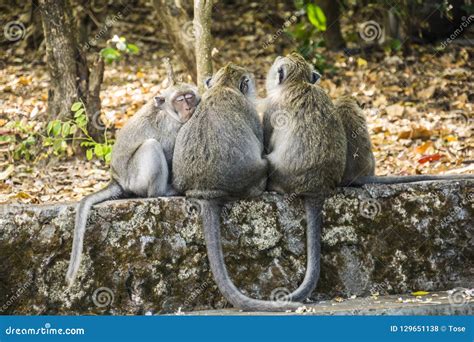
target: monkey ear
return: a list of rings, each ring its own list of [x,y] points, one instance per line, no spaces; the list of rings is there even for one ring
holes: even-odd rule
[[[204,79],[204,83],[207,89],[209,89],[211,87],[211,83],[212,77],[207,77]]]
[[[309,83],[315,84],[321,77],[321,76],[318,72],[314,71],[312,71],[311,76],[311,82]]]
[[[155,98],[154,96],[155,106],[156,107],[161,109],[165,102],[165,97],[161,96],[156,96]]]

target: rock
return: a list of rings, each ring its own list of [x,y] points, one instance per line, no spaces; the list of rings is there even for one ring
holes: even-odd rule
[[[151,314],[177,311],[223,309],[229,306],[219,293],[210,273],[201,228],[198,202],[180,197],[165,198],[110,201],[95,207],[90,216],[82,263],[77,282],[68,290],[64,280],[70,254],[75,210],[73,204],[62,204],[35,206],[0,206],[0,314]],[[397,294],[420,290],[432,291],[471,286],[474,280],[473,215],[474,181],[436,182],[340,189],[326,201],[322,242],[322,266],[319,284],[312,298],[318,300],[341,297]],[[305,269],[304,231],[306,223],[302,201],[295,194],[284,197],[270,193],[256,199],[246,200],[226,205],[222,214],[224,250],[229,271],[237,286],[252,297],[268,299],[277,293],[295,289],[302,280]]]

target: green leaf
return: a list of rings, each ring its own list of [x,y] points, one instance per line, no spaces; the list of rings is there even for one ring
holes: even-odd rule
[[[112,61],[119,59],[121,55],[119,51],[113,48],[105,48],[100,51],[101,56],[107,61],[109,62]]]
[[[127,47],[127,51],[130,53],[134,54],[138,54],[139,52],[139,47],[137,45],[133,44],[127,44],[126,47]]]
[[[75,112],[79,110],[81,107],[82,109],[82,102],[77,102],[73,103],[73,104],[71,108],[72,111]]]
[[[326,17],[321,7],[311,3],[310,2],[307,6],[307,15],[310,22],[320,31],[326,31]]]
[[[76,124],[72,124],[71,126],[70,133],[72,135],[74,135],[77,131],[78,128]]]
[[[397,39],[393,39],[390,43],[390,45],[391,49],[395,51],[399,51],[400,50],[402,45],[401,41]]]
[[[104,154],[104,152],[101,144],[96,144],[94,149],[94,153],[99,157],[102,157]]]
[[[93,157],[93,151],[92,149],[88,149],[86,152],[86,156],[87,160],[91,160]]]
[[[75,119],[76,124],[79,128],[84,129],[86,128],[87,120],[86,116],[84,115],[82,115]]]
[[[64,137],[66,137],[70,135],[71,128],[71,124],[68,122],[67,122],[63,124],[61,135]]]
[[[27,137],[24,142],[27,145],[34,145],[36,142],[36,140],[34,136],[31,135]]]
[[[57,120],[55,120],[54,122],[53,120],[52,132],[54,136],[58,136],[60,134],[61,130],[61,121]]]
[[[54,151],[56,154],[59,153],[62,149],[62,140],[60,139],[58,139],[54,141],[53,146]]]
[[[109,153],[105,154],[105,155],[104,159],[107,164],[110,163],[112,155],[110,151]]]
[[[85,112],[84,108],[81,108],[75,112],[74,117],[78,117],[84,113]]]
[[[51,131],[53,127],[53,121],[49,121],[51,122],[48,122],[47,129],[47,135],[50,135],[51,133]]]

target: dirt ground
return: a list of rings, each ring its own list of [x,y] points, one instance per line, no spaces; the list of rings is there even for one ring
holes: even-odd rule
[[[376,51],[369,54],[351,55],[321,51],[332,68],[323,72],[321,85],[334,99],[342,95],[354,95],[364,105],[377,164],[376,173],[380,175],[399,175],[429,173],[470,173],[474,171],[473,105],[474,99],[472,74],[474,48],[452,44],[436,53],[433,46],[411,45],[409,53]],[[62,201],[77,201],[85,195],[102,188],[109,179],[108,166],[97,160],[88,161],[80,152],[67,157],[39,161],[14,160],[12,152],[15,146],[0,142],[2,154],[0,173],[0,203],[46,203]],[[118,129],[147,101],[160,90],[165,73],[161,58],[171,53],[159,26],[151,29],[160,40],[153,42],[140,40],[143,30],[138,26],[127,34],[117,24],[116,34],[134,37],[141,50],[139,55],[107,66],[101,95],[104,117],[111,130]],[[238,17],[233,8],[220,8],[223,14],[215,16],[214,30],[215,42],[215,67],[219,68],[229,61],[246,66],[256,74],[260,96],[265,96],[264,83],[266,72],[276,56],[295,50],[295,44],[285,35],[277,36],[279,19],[269,20],[268,14],[249,9],[248,15]],[[19,44],[8,45],[0,54],[0,131],[10,121],[24,121],[41,130],[45,124],[48,84],[48,76],[44,59],[44,47],[33,53]],[[144,15],[145,11],[133,12],[123,20],[125,26],[137,21],[137,16],[154,17],[153,13]],[[171,58],[177,74],[182,75],[184,70],[176,58]],[[291,12],[275,8],[282,22]],[[276,35],[274,42],[267,46],[263,42]],[[225,18],[233,18],[233,26],[229,28]]]

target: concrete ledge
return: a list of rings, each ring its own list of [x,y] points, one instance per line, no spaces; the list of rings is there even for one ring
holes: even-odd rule
[[[66,289],[64,281],[72,241],[74,204],[61,204],[46,206],[0,206],[0,314],[140,314],[176,311],[181,307],[183,311],[218,309],[229,307],[216,288],[209,270],[201,229],[201,221],[194,202],[179,197],[144,200],[125,200],[103,203],[92,211],[85,244],[85,253],[78,281],[72,289]],[[445,290],[457,287],[473,287],[474,275],[473,181],[451,181],[341,189],[327,201],[325,208],[322,251],[323,255],[321,279],[312,299],[321,300],[335,297],[368,296],[372,293],[387,294],[407,293],[413,290]],[[260,198],[236,202],[227,206],[222,215],[225,254],[229,270],[237,285],[251,296],[265,299],[293,289],[301,282],[305,268],[304,226],[305,218],[301,200],[295,196],[282,197],[274,194],[266,194]]]
[[[374,296],[357,298],[342,299],[323,301],[300,309],[295,312],[245,312],[235,309],[209,310],[177,313],[177,314],[206,315],[218,316],[225,315],[321,315],[335,316],[356,315],[472,315],[474,312],[474,299],[467,295],[457,302],[453,301],[453,293],[441,292],[435,292],[425,296],[399,295]]]

